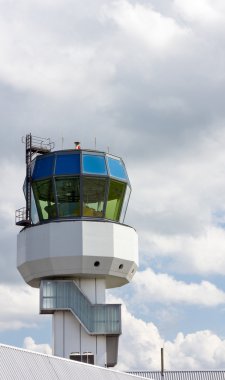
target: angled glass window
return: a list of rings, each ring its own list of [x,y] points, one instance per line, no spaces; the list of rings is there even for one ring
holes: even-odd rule
[[[122,206],[126,188],[126,183],[119,182],[111,179],[110,183],[109,192],[106,209],[106,218],[109,219],[117,221],[119,220]]]
[[[34,182],[32,186],[36,205],[40,221],[41,220],[46,220],[57,217],[56,216],[56,208],[54,196],[53,191],[52,181],[49,178],[48,180],[38,181]]]
[[[45,155],[47,156],[43,156],[40,158],[38,157],[35,162],[32,178],[34,180],[45,177],[51,176],[53,172],[54,158],[56,157],[53,155]]]
[[[34,196],[32,189],[31,190],[31,216],[32,222],[33,224],[37,224],[39,222],[39,218],[37,209],[35,201]]]
[[[106,193],[106,186],[107,182],[106,179],[102,178],[88,177],[84,177],[83,180],[83,216],[92,217],[103,217],[104,202]]]
[[[130,187],[127,185],[124,199],[122,208],[120,216],[120,222],[123,223],[125,218],[126,213],[129,200],[131,191]]]
[[[80,216],[80,189],[79,178],[77,177],[57,177],[59,178],[55,178],[57,203],[59,213],[59,217],[78,216],[76,217]]]
[[[107,175],[107,171],[106,164],[104,156],[101,156],[84,154],[83,157],[83,173],[94,174]]]
[[[127,176],[127,174],[124,165],[121,160],[108,157],[108,162],[110,174],[111,176],[126,180],[128,179]]]
[[[56,163],[55,174],[57,175],[66,174],[64,175],[73,174],[79,174],[80,172],[80,154],[59,154],[57,155],[56,156]]]
[[[35,163],[36,160],[34,159],[31,163],[31,175],[33,175],[33,174]]]

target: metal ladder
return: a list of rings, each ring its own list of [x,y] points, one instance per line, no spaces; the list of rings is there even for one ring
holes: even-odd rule
[[[25,143],[25,151],[26,173],[25,192],[26,202],[26,206],[16,210],[15,217],[15,224],[22,226],[28,226],[32,224],[31,215],[31,189],[32,167],[32,161],[36,155],[49,153],[54,147],[54,143],[48,138],[43,138],[31,135],[31,133],[22,138],[22,142]]]

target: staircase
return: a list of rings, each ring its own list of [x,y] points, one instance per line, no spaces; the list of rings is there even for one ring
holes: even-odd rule
[[[121,334],[121,304],[92,304],[75,282],[71,280],[65,281],[57,280],[41,281],[40,306],[40,314],[50,314],[55,312],[53,311],[69,310],[78,320],[85,329],[89,335],[102,335],[117,336]]]

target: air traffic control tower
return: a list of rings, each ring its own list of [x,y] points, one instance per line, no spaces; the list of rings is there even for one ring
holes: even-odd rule
[[[80,149],[79,143],[74,149],[53,151],[53,145],[49,139],[41,139],[28,134],[24,140],[26,149],[26,176],[24,186],[24,192],[27,206],[16,211],[16,224],[23,227],[18,235],[17,250],[17,267],[25,282],[33,287],[40,288],[40,314],[53,314],[53,355],[109,367],[117,364],[118,342],[121,331],[121,304],[105,304],[105,289],[119,287],[130,282],[136,271],[138,263],[138,249],[137,234],[133,228],[123,223],[131,190],[129,179],[122,159],[107,153],[94,150]]]

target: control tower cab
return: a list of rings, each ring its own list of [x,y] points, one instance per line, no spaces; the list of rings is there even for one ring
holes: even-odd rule
[[[133,228],[124,224],[124,219],[131,191],[131,187],[125,166],[121,158],[102,152],[84,149],[76,149],[70,150],[52,151],[52,142],[26,135],[26,177],[24,187],[26,207],[16,211],[16,224],[24,227],[18,234],[17,255],[17,268],[24,279],[30,286],[40,288],[40,314],[49,313],[53,314],[53,354],[102,366],[113,366],[117,363],[118,339],[121,332],[121,314],[120,305],[105,304],[105,289],[122,286],[131,280],[136,271],[138,263],[138,249],[137,234]]]

